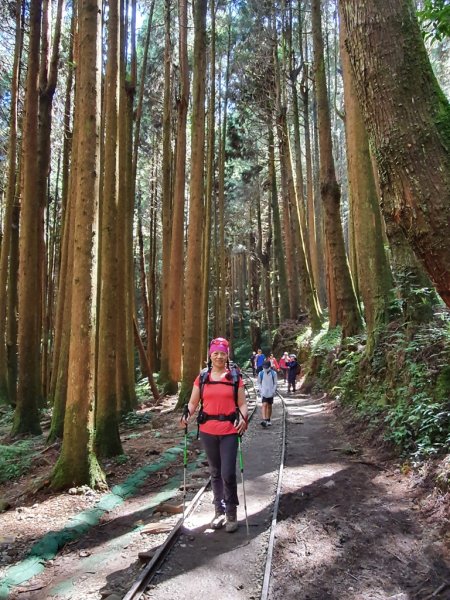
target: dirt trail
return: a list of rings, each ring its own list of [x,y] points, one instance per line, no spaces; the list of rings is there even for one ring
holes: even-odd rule
[[[281,384],[287,407],[287,444],[269,594],[271,600],[450,600],[450,545],[449,514],[439,522],[427,523],[414,494],[414,478],[391,463],[383,461],[367,448],[360,450],[355,436],[344,430],[336,416],[333,402],[299,394],[285,394],[285,387]],[[244,440],[245,481],[250,535],[246,533],[242,488],[238,491],[242,503],[237,511],[241,529],[233,535],[222,530],[214,532],[208,528],[212,507],[210,493],[187,521],[185,534],[173,550],[170,563],[163,566],[147,597],[156,600],[196,600],[201,597],[223,600],[255,600],[260,598],[268,544],[272,504],[276,487],[281,434],[281,404],[278,399],[274,407],[273,427],[266,429],[260,427],[258,411]],[[151,518],[154,504],[149,495],[154,492],[154,480],[149,480],[137,496],[111,511],[106,521],[90,529],[89,534],[68,545],[52,560],[46,561],[44,572],[11,591],[8,600],[121,599],[142,565],[137,554],[160,544],[164,535],[146,536],[139,531]],[[37,519],[50,521],[62,499],[56,497],[26,509],[34,518],[21,521],[21,536],[35,537],[33,526]],[[168,467],[159,493],[170,498],[170,487],[180,496],[179,488],[182,472],[179,464]],[[149,438],[130,435],[128,443],[133,444],[136,457],[148,463]],[[165,432],[164,440],[168,445],[180,437],[179,429],[173,428]],[[66,503],[73,502],[65,510],[73,514],[80,499],[63,496]],[[5,525],[15,516],[10,512],[0,516]],[[190,475],[191,484],[201,483]],[[172,423],[174,415],[169,413],[166,418]],[[191,461],[199,456],[193,449]]]
[[[450,599],[450,572],[449,537],[439,539],[438,528],[429,528],[420,514],[414,498],[410,477],[388,463],[383,464],[367,450],[359,452],[355,441],[339,427],[329,404],[297,394],[297,398],[288,400],[287,449],[277,528],[270,593],[270,598],[290,600],[425,600],[429,598]]]

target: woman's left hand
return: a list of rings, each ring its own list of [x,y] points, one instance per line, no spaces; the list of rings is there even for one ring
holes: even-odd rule
[[[235,426],[238,434],[241,435],[247,430],[248,426],[247,421],[246,419],[241,417],[239,420],[239,421]]]

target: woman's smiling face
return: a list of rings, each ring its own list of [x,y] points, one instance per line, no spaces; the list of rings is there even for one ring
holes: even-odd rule
[[[221,365],[225,364],[226,361],[228,356],[226,352],[220,351],[213,351],[210,356],[213,364],[214,365]]]

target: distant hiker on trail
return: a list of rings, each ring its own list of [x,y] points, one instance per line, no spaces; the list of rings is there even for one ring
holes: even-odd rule
[[[279,365],[276,359],[273,354],[274,353],[270,353],[268,360],[269,360],[272,368],[273,369],[274,369],[277,373],[279,369]]]
[[[288,367],[287,361],[289,361],[289,357],[287,352],[284,352],[279,362],[279,366],[283,374],[283,380],[285,383],[287,379]]]
[[[273,401],[277,388],[277,373],[271,366],[270,360],[266,360],[263,364],[263,370],[258,375],[258,387],[260,392],[262,403],[262,415],[263,419],[260,426],[267,427],[272,426],[271,419]]]
[[[258,349],[256,357],[256,367],[257,373],[261,372],[263,368],[263,363],[266,359],[265,355],[263,354],[261,349]]]
[[[190,399],[184,410],[181,423],[184,427],[200,405],[200,409],[197,419],[200,437],[208,459],[215,509],[215,515],[211,523],[213,529],[220,529],[225,522],[226,532],[233,532],[238,529],[237,514],[238,497],[237,492],[236,462],[239,442],[238,437],[247,430],[248,412],[242,378],[235,368],[229,368],[229,344],[225,338],[215,338],[210,343],[208,368],[202,371],[195,381]]]
[[[252,368],[252,375],[255,377],[257,373],[256,370],[256,357],[257,355],[255,351],[254,350],[249,360],[251,368]]]
[[[296,379],[299,372],[300,365],[297,361],[297,358],[295,354],[289,354],[288,370],[288,393],[290,392],[292,386],[292,392],[296,392]]]

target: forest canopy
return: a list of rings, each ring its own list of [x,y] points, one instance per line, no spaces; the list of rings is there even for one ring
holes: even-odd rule
[[[176,0],[108,1],[12,0],[0,6],[0,222],[0,403],[13,412],[12,436],[41,434],[42,412],[51,411],[49,441],[62,440],[61,453],[50,482],[55,489],[83,483],[104,485],[101,458],[121,454],[120,419],[137,406],[136,383],[145,378],[153,403],[163,394],[178,394],[178,408],[186,403],[196,375],[207,359],[208,340],[220,334],[230,339],[235,359],[244,365],[252,352],[263,344],[278,352],[283,342],[304,353],[310,386],[322,384],[359,403],[371,375],[377,383],[372,405],[385,409],[389,396],[406,423],[417,406],[421,415],[431,409],[434,429],[427,447],[442,452],[449,444],[448,370],[448,309],[450,305],[450,7],[447,1],[298,0],[266,1]],[[437,364],[417,376],[417,362],[406,371],[389,371],[394,331],[398,342],[418,349],[418,339],[439,349]],[[335,368],[325,369],[329,347],[319,341],[323,335],[337,347],[351,348],[343,359],[344,382]],[[399,444],[426,437],[415,422]],[[396,387],[399,379],[412,398],[407,407]]]

